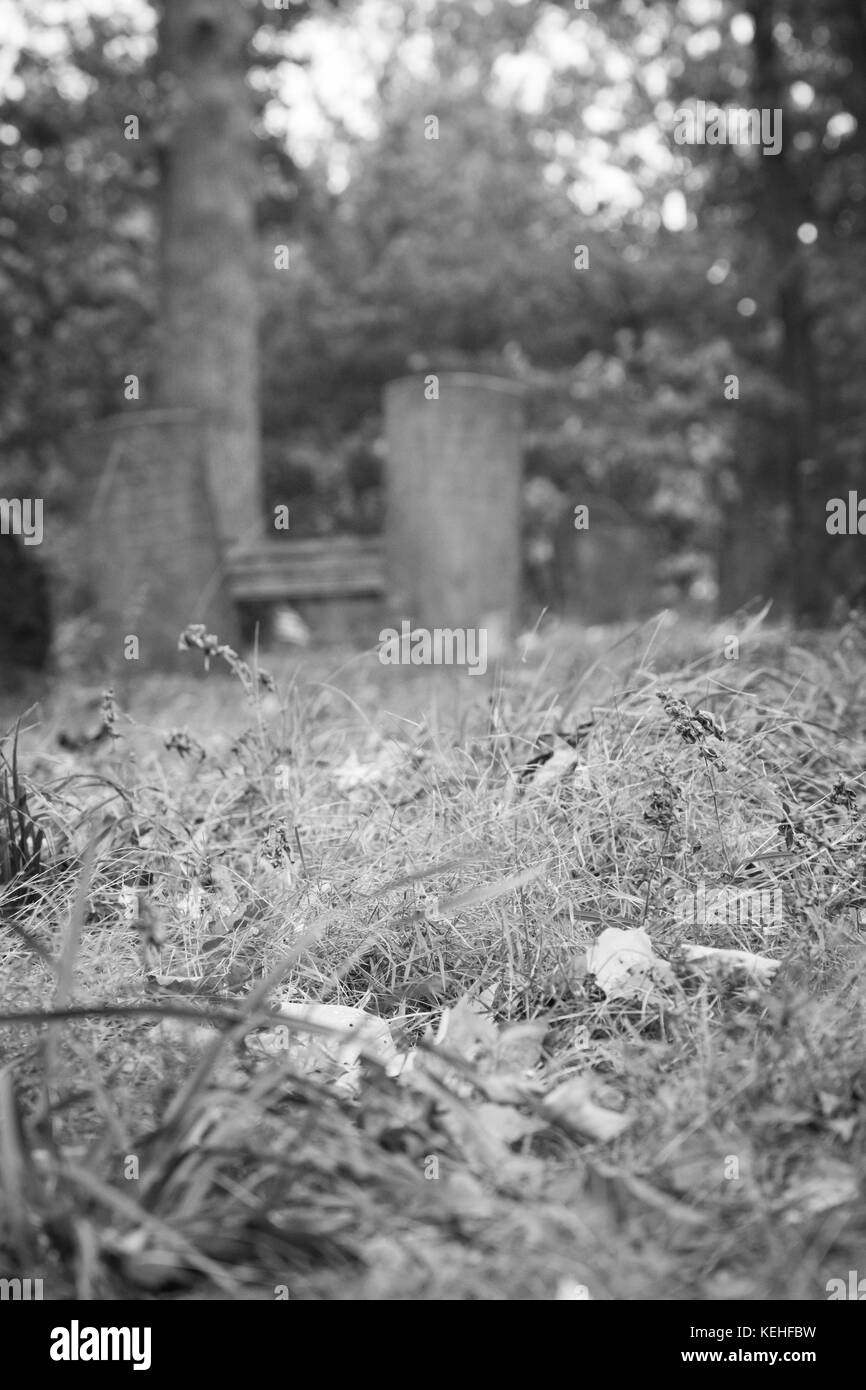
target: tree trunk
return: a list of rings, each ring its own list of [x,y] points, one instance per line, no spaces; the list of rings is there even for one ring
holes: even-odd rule
[[[242,0],[166,0],[161,7],[159,78],[165,104],[160,305],[160,350],[156,399],[161,408],[193,408],[201,419],[214,514],[221,544],[253,539],[261,526],[260,441],[256,284],[254,275],[253,146],[251,97],[246,83],[247,47],[255,23],[255,12]]]
[[[808,191],[798,187],[796,172],[791,166],[784,128],[781,148],[775,156],[761,157],[763,188],[761,219],[778,267],[775,307],[782,329],[778,353],[779,370],[788,393],[789,408],[786,426],[778,438],[784,457],[789,516],[788,571],[792,608],[800,619],[817,619],[821,609],[820,579],[825,541],[823,506],[815,494],[815,483],[820,483],[819,430],[820,410],[818,364],[815,350],[802,250],[797,239],[797,226],[808,214]],[[774,110],[784,108],[785,88],[779,71],[773,28],[778,16],[773,0],[748,0],[747,8],[755,26],[754,48],[755,58],[754,104]]]

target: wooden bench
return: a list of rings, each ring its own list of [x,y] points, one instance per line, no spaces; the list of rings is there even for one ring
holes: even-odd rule
[[[332,535],[328,537],[291,540],[264,540],[253,546],[237,547],[227,557],[228,586],[232,597],[242,603],[294,602],[306,600],[332,600],[381,597],[385,593],[384,550],[382,540],[377,536]]]

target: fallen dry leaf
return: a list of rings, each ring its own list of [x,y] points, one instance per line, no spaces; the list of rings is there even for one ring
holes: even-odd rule
[[[591,1296],[587,1285],[571,1279],[561,1279],[558,1285],[555,1297],[556,1301],[591,1301]]]
[[[406,756],[397,746],[383,743],[378,745],[367,758],[360,759],[356,750],[352,750],[342,762],[331,769],[331,777],[341,791],[349,793],[362,789],[379,787],[389,783],[406,765]]]
[[[544,1018],[507,1025],[499,1033],[493,1053],[493,1062],[495,1067],[508,1071],[520,1072],[531,1071],[541,1060],[543,1040],[548,1030],[548,1023]]]
[[[443,1010],[435,1041],[436,1046],[441,1046],[469,1061],[476,1061],[483,1055],[493,1054],[499,1038],[499,1030],[495,1021],[477,998],[464,995],[455,1005]]]
[[[795,1224],[834,1208],[859,1201],[859,1185],[856,1172],[850,1164],[828,1156],[818,1163],[817,1170],[789,1184],[784,1194],[781,1204],[784,1208],[784,1221],[788,1224]]]
[[[684,959],[695,965],[719,969],[728,974],[742,973],[762,985],[770,985],[779,967],[779,961],[743,950],[720,948],[685,943],[681,948]]]
[[[245,1041],[247,1049],[255,1054],[272,1057],[279,1056],[289,1057],[296,1068],[306,1074],[320,1074],[339,1083],[339,1089],[352,1093],[360,1083],[360,1065],[362,1056],[379,1063],[388,1075],[397,1076],[402,1069],[405,1059],[399,1054],[386,1021],[359,1009],[346,1006],[288,1001],[280,1004],[279,1012],[294,1023],[300,1022],[312,1024],[314,1031],[309,1032],[280,1025],[249,1035]]]
[[[588,1076],[582,1075],[573,1077],[556,1088],[545,1099],[544,1108],[553,1119],[587,1138],[601,1142],[608,1142],[618,1137],[629,1127],[631,1120],[628,1116],[598,1105],[592,1098],[593,1081]]]
[[[572,746],[556,736],[552,755],[530,769],[526,777],[527,788],[539,791],[559,781],[575,768],[578,761],[578,753]]]
[[[166,1017],[155,1026],[151,1035],[154,1039],[167,1043],[179,1049],[197,1051],[202,1049],[215,1040],[219,1035],[216,1029],[190,1020],[172,1017]]]
[[[528,1136],[546,1128],[545,1121],[537,1117],[525,1115],[510,1105],[487,1103],[481,1103],[476,1110],[478,1121],[485,1129],[503,1143],[509,1146]]]
[[[607,927],[587,951],[586,966],[608,998],[631,999],[645,997],[658,983],[670,980],[672,973],[668,964],[655,956],[652,943],[646,931],[642,928],[626,929]]]
[[[442,1126],[461,1149],[471,1166],[489,1173],[498,1180],[517,1178],[537,1169],[539,1160],[514,1153],[510,1145],[534,1130],[526,1130],[527,1119],[516,1112],[508,1113],[509,1107],[480,1105],[455,1098],[452,1104],[440,1096],[438,1101]],[[493,1112],[505,1112],[495,1116]]]

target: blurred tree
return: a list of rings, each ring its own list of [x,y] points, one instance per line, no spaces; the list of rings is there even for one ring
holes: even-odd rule
[[[177,323],[189,307],[176,259],[186,260],[193,280],[201,276],[214,222],[225,216],[218,200],[199,247],[198,267],[174,217],[163,245],[164,289],[159,295],[161,191],[172,205],[183,199],[178,150],[172,159],[171,138],[189,143],[191,131],[183,128],[184,103],[170,100],[173,64],[184,56],[157,59],[155,7],[109,17],[78,13],[62,25],[45,18],[39,5],[21,2],[27,35],[0,104],[0,481],[12,491],[16,477],[49,488],[54,505],[75,507],[79,480],[69,470],[68,436],[79,427],[124,407],[124,374],[134,372],[141,381],[141,405],[152,404],[162,388],[164,402],[178,403],[183,331]],[[296,218],[303,176],[282,144],[262,125],[261,112],[270,97],[265,83],[243,88],[245,72],[267,73],[287,59],[279,41],[309,10],[305,3],[249,19],[239,69],[244,102],[251,102],[254,136],[244,174],[252,186],[257,229],[269,231]],[[189,3],[169,7],[177,25]],[[247,259],[258,257],[250,226]],[[245,6],[232,5],[232,22],[237,25]],[[181,43],[173,29],[168,48]],[[157,326],[161,304],[165,325]],[[137,117],[137,131],[126,119]]]
[[[863,477],[861,452],[866,404],[860,387],[866,362],[862,333],[866,262],[863,255],[866,189],[866,69],[851,57],[866,52],[866,17],[861,6],[842,0],[716,0],[710,4],[666,4],[671,93],[676,99],[782,111],[782,143],[778,155],[763,155],[757,147],[688,146],[690,201],[697,215],[694,239],[717,250],[710,272],[731,328],[731,345],[739,363],[741,401],[736,410],[737,450],[725,507],[725,533],[733,545],[740,536],[752,553],[782,556],[785,589],[797,614],[806,618],[826,617],[833,591],[852,585],[864,566],[858,547],[827,536],[825,503]]]
[[[156,405],[196,410],[207,430],[207,461],[217,523],[223,541],[250,540],[261,528],[261,478],[257,340],[258,308],[254,271],[253,106],[246,80],[249,48],[259,8],[244,0],[170,0],[160,7],[158,60],[159,124],[156,140],[161,167],[160,284]]]
[[[47,26],[30,13],[30,37],[0,105],[0,279],[0,468],[5,487],[25,479],[43,489],[59,507],[74,505],[77,480],[65,471],[68,434],[88,421],[119,409],[123,398],[122,368],[146,376],[153,305],[154,195],[156,176],[143,143],[123,140],[124,116],[133,109],[146,131],[155,93],[142,59],[147,36],[130,34],[110,21],[93,20],[86,30],[71,30],[61,63]]]

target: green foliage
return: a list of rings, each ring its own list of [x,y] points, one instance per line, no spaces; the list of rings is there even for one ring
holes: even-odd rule
[[[155,95],[145,67],[121,44],[117,24],[95,21],[85,35],[71,34],[65,81],[59,77],[57,59],[42,51],[37,41],[20,55],[17,72],[21,96],[7,96],[0,106],[3,140],[0,157],[0,285],[5,306],[0,321],[0,443],[3,482],[33,476],[48,481],[54,499],[74,492],[75,480],[63,474],[67,432],[119,408],[122,401],[121,363],[146,375],[149,325],[154,313],[152,290],[156,226],[153,206],[157,175],[147,150],[123,137],[123,117],[132,109],[146,130]]]
[[[467,0],[413,0],[392,11],[382,5],[392,52],[375,73],[375,135],[361,135],[332,120],[347,172],[343,185],[333,183],[326,149],[303,169],[267,130],[266,107],[285,98],[285,64],[295,60],[282,27],[304,21],[306,6],[268,16],[250,49],[258,103],[262,393],[268,495],[284,499],[301,479],[306,530],[375,525],[380,502],[375,480],[360,489],[350,481],[350,459],[376,451],[382,385],[407,371],[464,368],[518,375],[529,387],[529,473],[545,475],[571,494],[588,488],[641,519],[663,525],[671,545],[706,549],[718,524],[760,526],[788,570],[795,602],[827,572],[850,585],[853,560],[827,551],[822,500],[857,484],[863,428],[866,81],[848,55],[863,45],[862,17],[842,1],[793,0],[749,9],[758,25],[754,41],[743,42],[741,8],[728,0],[714,6],[597,4],[585,15],[564,4],[486,6]],[[0,320],[0,436],[4,479],[36,473],[50,479],[54,498],[75,492],[64,443],[70,430],[122,407],[121,362],[147,385],[153,373],[160,140],[167,139],[166,100],[152,76],[152,35],[125,36],[120,21],[93,21],[69,30],[67,51],[47,55],[35,41],[20,57],[20,87],[1,105],[0,276],[6,311]],[[673,143],[673,112],[695,99],[721,104],[779,104],[785,124],[782,152]],[[536,101],[521,101],[500,81],[509,61],[534,52],[551,78]],[[682,192],[690,220],[677,232],[663,225],[665,197]],[[291,272],[274,279],[273,245],[291,242]],[[141,116],[141,142],[122,139],[123,116],[132,109]],[[729,373],[741,381],[737,405],[723,397]],[[590,270],[574,269],[574,247],[589,247]],[[438,139],[424,138],[429,115],[439,120]],[[813,242],[797,239],[806,221],[817,229]],[[599,182],[602,167],[626,182]]]
[[[12,884],[15,879],[24,879],[37,875],[41,869],[41,857],[44,841],[44,832],[34,819],[29,808],[27,793],[19,772],[18,759],[18,730],[17,725],[12,742],[11,759],[0,749],[0,886]]]

